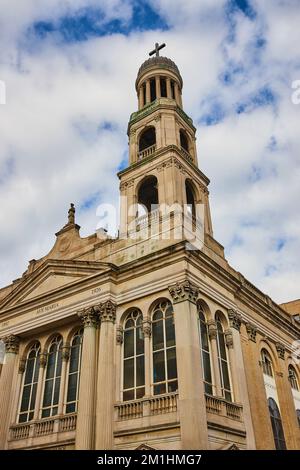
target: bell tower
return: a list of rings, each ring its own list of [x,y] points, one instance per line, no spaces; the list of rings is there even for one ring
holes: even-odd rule
[[[154,50],[149,53],[151,57],[144,62],[139,69],[135,84],[138,101],[138,110],[131,114],[128,126],[129,148],[129,166],[119,173],[121,198],[121,208],[120,235],[126,235],[140,218],[146,215],[151,219],[162,204],[170,206],[176,205],[190,212],[192,217],[196,216],[195,208],[200,205],[204,207],[203,214],[204,232],[212,237],[212,230],[207,187],[210,180],[199,170],[196,145],[196,129],[191,118],[183,111],[182,97],[183,81],[178,67],[171,59],[161,56],[159,52],[166,44],[156,45]]]

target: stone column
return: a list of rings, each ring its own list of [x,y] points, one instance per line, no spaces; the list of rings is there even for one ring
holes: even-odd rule
[[[120,325],[117,327],[116,336],[116,377],[115,381],[116,385],[116,401],[118,402],[122,400],[121,392],[122,386],[121,377],[122,359],[122,355],[123,333],[123,329]]]
[[[198,294],[198,289],[187,280],[168,287],[173,300],[175,324],[177,366],[178,377],[179,405],[182,449],[208,449],[207,423],[206,418],[206,405],[204,395],[204,387],[202,371],[200,344],[197,310],[196,302]]]
[[[161,77],[157,76],[155,77],[156,91],[156,99],[159,99],[161,97],[161,93],[160,78]]]
[[[67,344],[62,347],[62,361],[61,380],[60,385],[59,400],[58,411],[58,415],[62,415],[64,412],[64,406],[65,394],[67,378],[67,367],[70,356],[70,346],[71,345]]]
[[[143,325],[144,345],[145,369],[145,395],[146,397],[151,396],[151,334],[152,332],[151,321],[149,317],[146,317],[143,321]]]
[[[171,79],[169,77],[166,79],[167,91],[167,97],[170,99],[172,99],[171,82]]]
[[[213,369],[214,382],[215,394],[216,396],[221,397],[222,395],[222,389],[220,375],[219,363],[218,358],[217,335],[217,328],[216,324],[214,320],[210,320],[207,322],[208,328],[208,333],[210,341],[211,349],[211,354]]]
[[[114,350],[114,324],[116,317],[116,304],[109,300],[100,305],[100,323],[101,321],[99,346],[98,367],[97,395],[96,414],[96,449],[107,450],[113,449],[113,430],[114,408],[115,391]]]
[[[1,375],[0,382],[0,449],[4,449],[6,445],[8,431],[10,423],[9,423],[11,408],[11,396],[13,392],[12,388],[16,364],[17,357],[19,350],[19,337],[12,335],[10,335],[3,338],[2,339],[5,345],[5,358]]]
[[[42,404],[42,395],[44,380],[45,370],[47,362],[47,353],[48,352],[44,351],[40,354],[39,359],[39,372],[37,389],[35,406],[34,415],[34,420],[38,420],[40,417],[40,411]]]
[[[232,376],[235,376],[237,384],[233,386],[238,388],[238,394],[234,391],[235,400],[241,403],[243,407],[243,417],[247,434],[246,438],[247,440],[247,449],[256,449],[253,425],[250,407],[250,403],[247,383],[245,369],[245,365],[242,350],[242,340],[240,332],[242,320],[241,315],[236,311],[232,309],[228,309],[228,314],[232,337],[233,345],[233,349],[229,349],[230,364],[232,364]],[[230,355],[230,351],[234,357],[233,359]]]
[[[148,80],[150,79],[146,80],[146,104],[150,103],[151,99],[150,86],[150,80]]]
[[[296,414],[294,401],[292,393],[291,385],[288,378],[288,363],[285,359],[285,348],[282,344],[277,342],[275,345],[278,357],[278,361],[276,366],[275,377],[281,416],[284,432],[287,450],[300,450],[300,437],[299,426]]]
[[[139,111],[144,106],[143,99],[143,86],[140,86],[138,93],[138,99]]]
[[[95,393],[96,371],[96,354],[97,352],[96,343],[99,307],[90,307],[78,312],[78,316],[82,320],[84,327],[80,381],[78,403],[77,421],[75,446],[76,450],[89,450],[94,448],[95,418]]]

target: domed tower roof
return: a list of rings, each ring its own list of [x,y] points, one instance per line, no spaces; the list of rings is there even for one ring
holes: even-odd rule
[[[139,80],[143,74],[149,70],[153,69],[157,69],[161,68],[161,69],[173,71],[178,77],[181,85],[181,87],[183,82],[178,68],[176,64],[170,59],[159,55],[159,49],[165,46],[165,44],[158,47],[158,44],[156,44],[156,49],[149,54],[150,55],[156,54],[155,56],[148,59],[141,65],[138,71],[136,82],[136,87],[139,81]]]

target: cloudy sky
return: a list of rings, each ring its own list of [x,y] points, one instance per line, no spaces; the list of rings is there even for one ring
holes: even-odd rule
[[[210,192],[215,238],[224,245],[229,262],[252,282],[279,302],[300,298],[300,128],[300,106],[292,103],[292,83],[300,78],[300,0],[0,0],[0,79],[6,83],[6,105],[0,105],[0,287],[9,283],[24,272],[30,259],[44,256],[54,244],[54,233],[65,224],[69,202],[75,202],[77,209],[77,219],[83,236],[94,232],[98,222],[95,210],[100,202],[118,202],[118,180],[115,173],[126,165],[128,147],[126,130],[129,114],[137,109],[134,82],[138,68],[157,41],[168,43],[164,53],[177,62],[184,80],[184,107],[197,127],[197,144],[200,169],[211,179]]]

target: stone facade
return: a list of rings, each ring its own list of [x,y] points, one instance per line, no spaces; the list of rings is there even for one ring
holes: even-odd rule
[[[22,277],[0,291],[0,333],[6,352],[0,378],[0,449],[132,449],[141,448],[164,449],[274,449],[275,445],[267,399],[274,398],[280,411],[285,442],[287,449],[300,449],[300,430],[296,412],[300,407],[300,398],[290,379],[292,365],[299,385],[300,371],[297,344],[300,334],[300,324],[291,305],[280,307],[231,267],[226,260],[223,247],[214,239],[209,204],[208,179],[198,168],[194,125],[182,108],[182,79],[174,62],[156,56],[140,68],[136,84],[139,108],[131,117],[128,128],[129,144],[129,166],[119,174],[122,199],[120,233],[119,238],[110,238],[104,231],[81,239],[73,205],[69,211],[67,224],[57,233],[55,245],[43,259],[31,261]],[[183,206],[200,204],[203,209],[201,249],[191,249],[196,242],[174,236],[181,223],[173,207],[170,214],[171,226],[156,209],[146,216],[138,213],[138,203],[146,204],[152,196],[154,203]],[[262,351],[266,351],[271,362],[268,376],[266,363],[262,359]],[[130,334],[136,343],[131,353],[127,352]],[[190,215],[193,228],[197,223],[193,211]],[[129,386],[126,374],[135,379]],[[149,227],[155,227],[155,237]],[[157,339],[159,327],[162,337]]]

